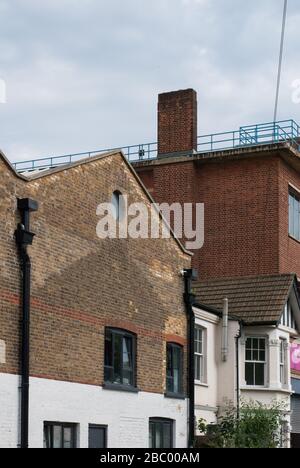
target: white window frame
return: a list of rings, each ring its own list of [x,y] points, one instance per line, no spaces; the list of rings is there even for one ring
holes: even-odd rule
[[[284,312],[283,312],[280,324],[285,327],[296,331],[297,327],[291,304],[290,299],[285,306]]]
[[[264,366],[264,383],[263,385],[249,384],[248,385],[246,380],[246,386],[249,388],[266,388],[267,384],[268,354],[268,339],[264,336],[246,336],[245,339],[245,381],[246,379],[246,365],[249,364],[254,364],[254,368],[256,364],[259,365],[263,364]],[[262,339],[265,343],[265,361],[251,359],[253,360],[247,360],[247,341],[250,340],[257,340],[262,341]],[[255,350],[251,348],[252,355],[253,355],[253,351],[258,351],[259,353],[260,349],[260,346],[259,349]],[[252,344],[253,346],[253,341]]]
[[[282,338],[280,340],[279,356],[280,374],[280,382],[283,388],[287,385],[287,373],[288,365],[287,367],[288,362],[287,351],[287,340]]]
[[[207,356],[206,347],[207,333],[207,329],[201,326],[196,324],[195,329],[195,347],[194,351],[195,355],[195,382],[198,384],[207,385]],[[201,330],[202,336],[202,341],[197,340],[197,332]],[[200,362],[200,374],[202,375],[197,375],[197,360],[201,361]],[[202,350],[198,352],[197,344],[202,342]]]
[[[300,241],[300,194],[294,190],[293,191],[290,187],[289,194],[289,236],[298,241]],[[296,217],[298,218],[295,220],[295,218]],[[295,222],[296,221],[296,224],[295,226]]]

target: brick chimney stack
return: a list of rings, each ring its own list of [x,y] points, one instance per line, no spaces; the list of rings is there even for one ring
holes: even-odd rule
[[[191,89],[165,93],[159,95],[158,110],[158,157],[164,157],[190,153],[197,149],[197,92]]]

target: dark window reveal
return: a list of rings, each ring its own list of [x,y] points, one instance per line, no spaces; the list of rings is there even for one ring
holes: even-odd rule
[[[169,449],[174,448],[173,438],[174,436],[173,432],[174,430],[174,423],[172,420],[153,418],[150,419],[149,436],[149,449]]]
[[[89,425],[89,448],[94,449],[102,449],[107,448],[107,427],[105,426],[93,425]]]
[[[183,374],[183,348],[179,345],[172,343],[168,343],[167,346],[167,393],[181,395],[183,391],[182,386]]]
[[[44,448],[51,449],[57,449],[65,448],[69,449],[76,448],[77,441],[76,440],[76,435],[77,427],[75,424],[55,423],[50,423],[46,422],[44,425]]]

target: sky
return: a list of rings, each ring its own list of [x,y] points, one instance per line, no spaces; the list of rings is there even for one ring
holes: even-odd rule
[[[157,141],[157,94],[162,92],[193,87],[198,93],[198,134],[238,129],[242,125],[272,121],[273,113],[283,4],[283,0],[253,0],[246,2],[239,0],[8,0],[0,0],[0,99],[5,87],[6,103],[0,103],[0,148],[11,161],[15,161]],[[300,103],[292,99],[296,80],[300,80],[299,44],[300,40],[300,0],[289,0],[289,7],[279,111],[279,119],[294,119],[300,123]]]

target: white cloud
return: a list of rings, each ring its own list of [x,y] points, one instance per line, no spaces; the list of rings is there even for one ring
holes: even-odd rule
[[[39,156],[132,144],[156,140],[156,101],[158,92],[187,87],[194,87],[199,92],[199,133],[229,130],[244,124],[269,120],[273,110],[282,8],[281,2],[255,0],[241,5],[240,0],[153,0],[149,3],[138,0],[111,0],[106,2],[95,0],[0,0],[1,23],[0,38],[0,77],[6,82],[9,93],[7,104],[0,107],[1,146],[11,159],[27,156]],[[291,83],[300,77],[299,63],[296,59],[298,51],[300,7],[298,0],[290,0],[286,46],[280,102],[280,117],[298,119],[299,107],[291,101]]]

